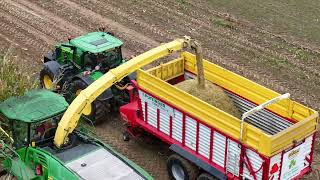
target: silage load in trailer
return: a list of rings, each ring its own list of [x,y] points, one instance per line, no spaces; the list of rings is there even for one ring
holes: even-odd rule
[[[194,79],[190,79],[181,82],[175,85],[178,88],[196,97],[209,104],[219,108],[220,109],[238,118],[241,118],[241,115],[237,108],[232,101],[224,91],[221,87],[219,87],[208,81],[205,82],[205,89],[201,88],[198,86],[198,82]]]

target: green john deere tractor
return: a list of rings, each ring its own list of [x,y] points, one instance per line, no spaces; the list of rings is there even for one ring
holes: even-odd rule
[[[112,35],[112,34],[101,31],[103,32],[92,32],[84,35],[56,45],[55,50],[44,57],[44,66],[40,73],[40,82],[43,87],[54,91],[63,94],[69,103],[84,89],[89,85],[111,69],[116,67],[123,63],[124,61],[121,50],[123,42]],[[106,91],[101,95],[89,106],[83,111],[84,115],[93,121],[93,123],[97,124],[110,117],[109,113],[118,109],[117,107],[113,107],[110,105],[121,105],[128,101],[128,95],[124,90],[130,81],[130,77],[126,77],[122,82],[118,83]]]
[[[97,139],[85,132],[78,130],[72,133],[67,144],[59,149],[54,146],[53,141],[58,123],[62,115],[68,106],[68,104],[62,96],[47,90],[37,90],[26,93],[23,97],[13,97],[5,101],[0,104],[0,121],[2,125],[0,128],[0,135],[2,135],[0,142],[0,155],[4,160],[2,164],[4,170],[0,172],[0,180],[9,174],[20,180],[63,180],[84,179],[88,180],[107,179],[152,179],[151,176],[138,166]]]

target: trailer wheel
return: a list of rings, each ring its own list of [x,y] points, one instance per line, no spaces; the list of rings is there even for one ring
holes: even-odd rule
[[[207,173],[203,173],[196,179],[199,180],[215,180],[217,179],[213,176]]]
[[[182,157],[176,154],[170,155],[167,161],[167,168],[170,179],[175,180],[193,180],[197,177],[199,170],[196,166]]]

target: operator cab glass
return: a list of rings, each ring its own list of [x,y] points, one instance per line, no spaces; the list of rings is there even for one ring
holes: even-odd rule
[[[99,69],[95,69],[101,71],[104,73],[108,71],[109,69],[114,68],[121,64],[122,60],[122,58],[121,47],[116,47],[114,49],[99,53],[93,54],[95,53],[84,53],[83,61],[83,65],[85,70],[94,70],[98,65]]]
[[[32,142],[36,142],[36,144],[42,144],[48,142],[53,139],[55,132],[56,127],[57,129],[57,123],[68,106],[68,104],[62,96],[47,90],[35,90],[27,92],[24,96],[18,97],[12,97],[6,100],[0,104],[0,120],[6,124],[5,130],[12,137],[14,141],[13,146],[17,149],[22,147],[27,146]]]
[[[29,144],[28,133],[28,123],[23,122],[15,120],[13,121],[12,122],[12,133],[14,141],[13,145],[16,149],[20,149],[18,148],[23,147]]]
[[[33,144],[31,142],[35,142],[37,146],[41,146],[53,140],[58,123],[61,117],[61,115],[60,115],[41,121],[32,123],[28,123],[19,121],[16,120],[12,121],[12,127],[11,129],[14,141],[13,147],[14,146],[17,150],[18,148]]]
[[[102,63],[103,65],[107,67],[114,68],[121,64],[122,60],[122,56],[121,47],[116,47],[116,48],[110,51],[106,51],[100,54],[98,54],[97,58],[98,63]]]
[[[61,114],[60,116],[56,116],[52,118],[47,119],[44,121],[42,121],[30,124],[30,144],[33,142],[40,146],[53,140],[58,123],[61,117]]]

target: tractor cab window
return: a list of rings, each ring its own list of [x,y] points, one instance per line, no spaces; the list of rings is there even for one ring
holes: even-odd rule
[[[103,52],[96,55],[97,63],[98,66],[103,69],[107,72],[108,70],[116,67],[120,65],[122,61],[121,48],[119,47],[115,48],[115,49]]]
[[[18,149],[19,148],[27,145],[28,143],[28,123],[23,122],[19,121],[13,121],[12,127],[13,131],[12,130],[13,136],[14,141],[13,146]]]
[[[84,60],[83,65],[85,70],[90,71],[88,70],[93,70],[97,64],[96,55],[91,53],[86,53],[84,56]]]
[[[101,53],[97,55],[97,62],[101,64],[102,64],[103,67],[114,68],[121,64],[122,60],[121,47],[118,47],[112,50]]]
[[[104,72],[104,73],[108,71],[109,69],[114,68],[121,64],[122,60],[121,49],[120,47],[115,48],[115,49],[100,53],[95,54],[91,53],[86,53],[83,58],[83,68],[87,71],[91,71],[98,70]]]
[[[58,57],[60,57],[62,49],[61,51],[61,47],[59,47],[55,49],[55,55],[56,59]]]
[[[41,122],[33,123],[31,124],[30,131],[30,138],[32,141],[39,142],[44,142],[44,141],[52,139],[54,137],[55,133],[58,123],[58,118],[56,117],[54,117]]]

